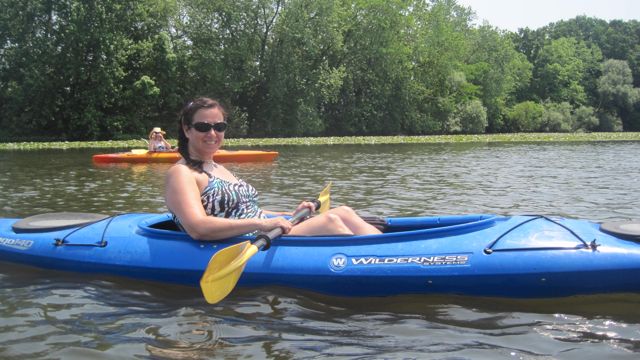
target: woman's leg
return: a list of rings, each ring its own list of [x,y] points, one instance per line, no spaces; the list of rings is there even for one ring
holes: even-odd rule
[[[347,206],[341,206],[331,210],[335,214],[339,216],[344,223],[351,231],[355,235],[361,235],[382,234],[379,230],[370,224],[366,222],[351,208]]]
[[[338,215],[327,212],[308,219],[294,226],[287,235],[301,235],[305,236],[328,235],[355,235],[343,222]]]
[[[288,235],[304,235],[308,236],[319,235],[358,235],[381,234],[379,230],[367,223],[361,218],[350,208],[345,206],[341,206],[330,210],[324,213],[311,218],[293,227]]]

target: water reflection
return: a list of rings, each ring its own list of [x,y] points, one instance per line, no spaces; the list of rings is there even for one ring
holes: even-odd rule
[[[518,300],[445,296],[399,296],[387,298],[341,298],[279,288],[236,289],[226,301],[216,305],[207,305],[200,298],[197,289],[135,281],[47,271],[15,266],[5,270],[0,291],[0,316],[3,325],[0,337],[4,355],[25,358],[78,358],[82,356],[152,357],[171,359],[187,359],[252,357],[263,358],[365,357],[376,358],[424,358],[424,354],[450,358],[537,358],[592,358],[593,355],[631,359],[640,349],[637,306],[640,296],[627,294],[579,297],[549,300]]]

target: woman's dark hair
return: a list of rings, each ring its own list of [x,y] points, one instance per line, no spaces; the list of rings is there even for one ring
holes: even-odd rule
[[[201,173],[203,172],[203,161],[191,158],[189,152],[188,143],[189,141],[184,131],[183,125],[190,127],[192,126],[194,114],[199,110],[205,108],[218,108],[225,119],[227,115],[225,109],[218,101],[204,97],[200,97],[193,100],[183,107],[179,115],[178,132],[178,149],[180,154],[185,160],[187,166]]]

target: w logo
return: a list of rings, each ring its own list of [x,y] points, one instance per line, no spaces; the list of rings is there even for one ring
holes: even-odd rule
[[[330,264],[329,265],[332,270],[336,271],[340,271],[344,269],[347,265],[347,259],[346,255],[342,254],[338,254],[333,256],[330,260]]]

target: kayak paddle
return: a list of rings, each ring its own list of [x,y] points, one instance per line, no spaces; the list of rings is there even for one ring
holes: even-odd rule
[[[232,291],[243,271],[248,260],[260,250],[267,250],[270,246],[272,240],[283,234],[282,228],[278,227],[265,234],[258,234],[254,242],[247,241],[227,247],[219,251],[211,258],[205,271],[200,281],[200,286],[206,301],[209,303],[214,304],[222,300]],[[315,206],[315,210],[321,213],[327,211],[330,207],[330,193],[331,181],[322,191],[317,199],[313,200]],[[302,219],[310,215],[310,209],[306,208],[292,215],[289,220],[295,225]]]

